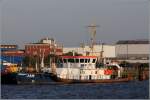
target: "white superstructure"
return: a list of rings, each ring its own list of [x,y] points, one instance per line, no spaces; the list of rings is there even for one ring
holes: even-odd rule
[[[113,70],[106,68],[108,67],[101,67],[101,68],[96,66],[97,57],[95,56],[62,56],[59,60],[56,66],[57,66],[56,71],[57,76],[63,79],[72,79],[85,80],[102,79],[111,79],[112,71]],[[120,68],[121,67],[116,66],[117,67],[118,67],[119,70]],[[115,66],[114,64],[113,66]],[[117,73],[119,74],[119,72]],[[117,75],[119,76],[121,75]]]

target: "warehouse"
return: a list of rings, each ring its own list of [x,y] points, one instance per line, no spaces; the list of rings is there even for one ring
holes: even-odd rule
[[[148,62],[149,58],[149,52],[150,54],[149,48],[150,44],[149,46],[149,41],[147,40],[125,40],[123,41],[118,41],[116,44],[116,48],[115,46],[116,50],[116,58],[120,60],[128,60],[130,62],[144,62],[142,63]]]

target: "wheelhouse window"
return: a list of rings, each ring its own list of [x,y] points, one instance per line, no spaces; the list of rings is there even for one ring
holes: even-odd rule
[[[85,63],[89,62],[88,61],[88,59],[85,59]]]
[[[93,59],[92,63],[95,63],[96,59]]]
[[[84,59],[80,59],[80,63],[84,63]]]
[[[73,63],[74,63],[74,59],[68,59],[68,62]]]
[[[67,59],[63,59],[64,63],[67,63]]]
[[[75,59],[75,62],[78,63],[79,63],[79,59]]]

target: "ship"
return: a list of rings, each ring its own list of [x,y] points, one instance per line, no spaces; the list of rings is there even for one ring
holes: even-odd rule
[[[23,72],[21,73],[22,72],[18,73],[17,78],[17,84],[25,84],[23,85],[30,84],[35,84],[38,85],[36,84],[41,85],[54,84],[54,81],[52,81],[49,73],[25,73]]]
[[[53,81],[52,81],[49,73],[47,72],[37,72],[33,69],[35,68],[29,67],[25,67],[23,68],[14,64],[15,65],[3,66],[3,67],[1,71],[1,84],[53,84]]]
[[[123,71],[122,67],[118,66],[120,65],[116,63],[111,63],[102,65],[98,65],[97,63],[97,59],[98,60],[96,56],[61,56],[58,61],[57,63],[53,63],[51,69],[52,67],[50,75],[52,80],[56,82],[69,83],[106,83],[123,82],[127,82],[132,80],[132,77],[129,75],[124,75],[123,77],[122,72]]]
[[[13,64],[15,65],[11,65],[3,66],[3,67],[1,71],[1,84],[17,84],[17,78],[16,78],[18,73],[18,69],[17,65]]]

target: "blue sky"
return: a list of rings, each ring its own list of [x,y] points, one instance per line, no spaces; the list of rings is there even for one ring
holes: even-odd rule
[[[35,42],[42,38],[47,37],[53,37],[59,42],[64,44],[64,46],[78,46],[82,42],[86,43],[90,41],[90,35],[87,26],[93,23],[101,26],[97,28],[96,41],[101,42],[112,44],[119,40],[136,39],[148,39],[148,0],[2,0],[0,1],[1,5],[1,35],[3,45],[4,44],[18,44],[22,49],[26,43]]]

